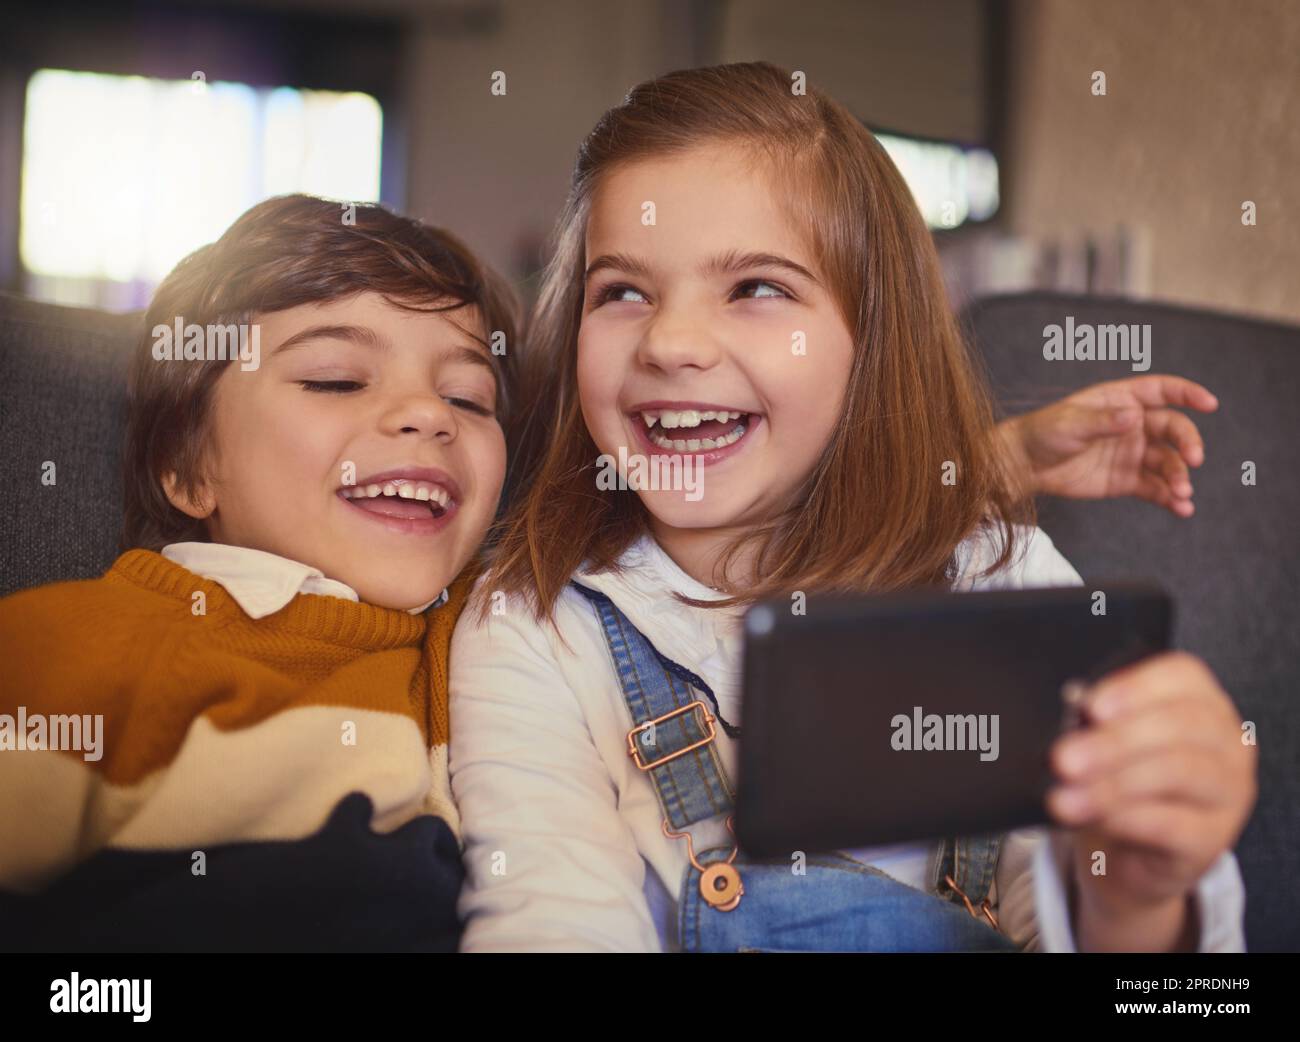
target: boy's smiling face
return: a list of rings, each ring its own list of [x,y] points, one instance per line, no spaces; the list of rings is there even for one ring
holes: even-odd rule
[[[633,162],[608,174],[594,196],[586,240],[587,283],[578,340],[578,392],[586,425],[601,452],[665,456],[684,453],[703,466],[702,498],[693,502],[684,491],[640,491],[655,534],[664,545],[680,534],[747,526],[769,519],[787,506],[818,461],[839,418],[853,353],[853,340],[817,268],[806,238],[790,219],[767,171],[740,148],[715,143],[674,156]],[[655,224],[642,224],[644,202],[655,203]]]
[[[355,589],[362,601],[389,608],[410,609],[435,599],[477,551],[495,514],[505,473],[505,441],[497,415],[497,372],[490,351],[474,337],[484,335],[476,309],[421,313],[399,309],[374,292],[254,317],[261,327],[262,366],[247,372],[234,363],[219,377],[214,391],[202,493],[192,502],[169,488],[171,502],[192,516],[205,517],[212,541],[258,549],[308,564]]]

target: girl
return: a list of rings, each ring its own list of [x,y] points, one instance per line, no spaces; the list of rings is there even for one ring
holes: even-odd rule
[[[972,370],[946,302],[932,241],[899,174],[870,134],[841,106],[815,90],[795,95],[789,74],[763,63],[678,72],[639,87],[602,119],[583,146],[532,336],[546,384],[545,449],[504,533],[496,562],[453,638],[451,774],[467,842],[466,949],[773,950],[1240,949],[1243,894],[1231,847],[1253,803],[1255,762],[1231,702],[1204,665],[1187,654],[1164,655],[1105,679],[1088,696],[1093,728],[1058,742],[1052,760],[1062,784],[1049,798],[1056,829],[903,844],[814,857],[797,873],[790,862],[754,864],[737,857],[729,826],[740,705],[740,614],[756,598],[814,589],[876,591],[939,583],[960,589],[1081,583],[1078,575],[1028,519],[994,448],[990,405]],[[599,455],[701,467],[702,497],[682,488],[606,490],[596,483]],[[1106,875],[1091,874],[1094,851],[1106,852]],[[940,479],[955,460],[958,484]]]

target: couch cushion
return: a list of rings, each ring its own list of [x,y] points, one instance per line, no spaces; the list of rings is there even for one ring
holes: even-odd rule
[[[0,293],[0,441],[4,454],[5,491],[0,503],[0,594],[47,582],[96,576],[108,567],[117,554],[122,515],[121,450],[124,423],[126,364],[141,317],[47,305]],[[53,464],[53,484],[44,483],[47,462]]]

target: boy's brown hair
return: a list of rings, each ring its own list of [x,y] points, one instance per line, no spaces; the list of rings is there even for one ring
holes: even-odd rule
[[[509,285],[449,233],[371,204],[344,204],[301,194],[267,199],[244,213],[220,238],[185,257],[160,284],[145,315],[144,332],[131,363],[124,468],[125,508],[122,547],[158,549],[171,542],[207,539],[205,525],[173,507],[162,490],[162,475],[174,472],[180,491],[195,492],[203,463],[212,398],[217,379],[233,362],[218,359],[180,362],[155,360],[151,331],[158,325],[250,324],[256,316],[311,303],[322,303],[369,291],[379,293],[395,306],[418,311],[447,311],[466,306],[476,308],[487,335],[504,334],[506,351],[493,357],[498,364],[498,418],[507,421],[518,320],[517,301]]]
[[[594,492],[594,466],[599,452],[585,426],[577,392],[576,342],[583,309],[585,233],[593,198],[608,174],[638,160],[680,154],[705,144],[737,144],[751,149],[784,192],[796,225],[805,228],[856,347],[839,420],[795,507],[757,531],[756,582],[737,597],[708,602],[716,606],[801,590],[878,591],[951,582],[957,545],[987,520],[1001,532],[1001,551],[989,569],[1005,565],[1017,547],[1013,521],[1029,521],[1033,505],[1017,496],[994,447],[992,403],[949,306],[933,240],[904,181],[878,141],[844,106],[810,84],[805,95],[794,94],[790,72],[761,61],[678,71],[634,87],[621,105],[606,112],[582,145],[529,332],[523,386],[533,396],[518,422],[514,465],[525,491],[505,521],[488,587],[528,598],[539,617],[550,617],[557,598],[577,568],[614,569],[623,551],[648,528],[646,511],[634,491]],[[718,578],[746,543],[742,538],[719,561]],[[956,464],[957,486],[942,483],[945,464]]]

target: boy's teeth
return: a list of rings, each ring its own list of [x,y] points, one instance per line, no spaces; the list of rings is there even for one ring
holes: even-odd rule
[[[446,509],[452,499],[448,492],[439,486],[421,482],[414,484],[404,482],[400,484],[389,483],[368,485],[342,489],[342,494],[345,498],[354,499],[376,498],[382,496],[429,502]]]

